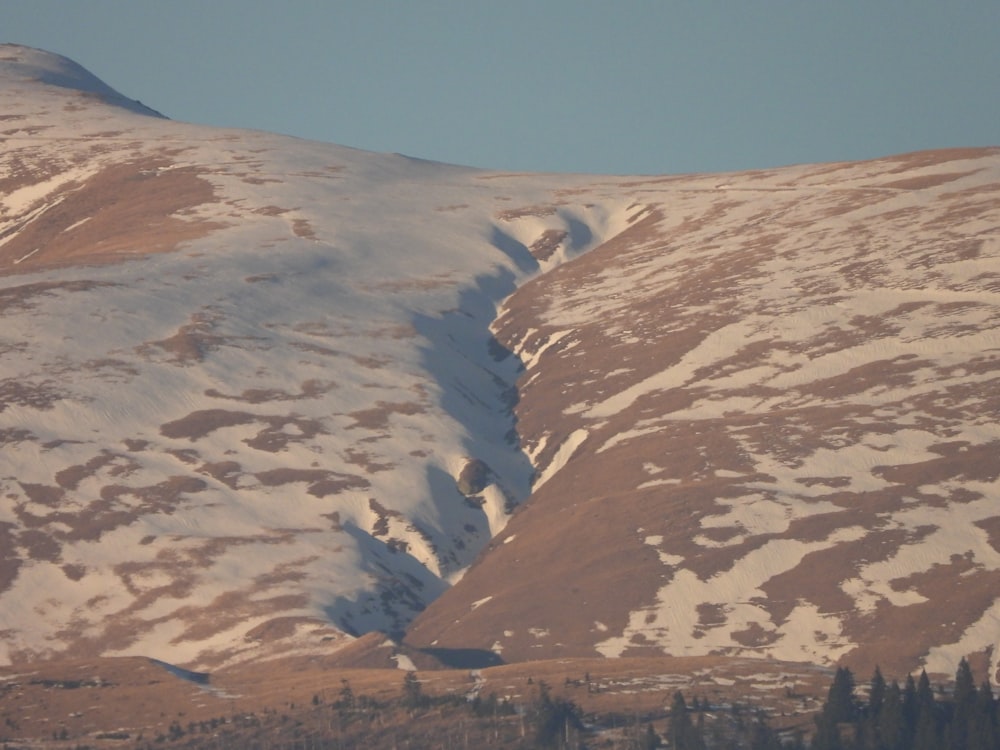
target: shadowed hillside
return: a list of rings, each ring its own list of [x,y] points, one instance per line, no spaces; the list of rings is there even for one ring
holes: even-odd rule
[[[509,174],[427,162],[267,134],[176,123],[122,97],[62,57],[6,44],[0,50],[0,655],[13,685],[42,664],[55,673],[142,656],[204,674],[213,687],[246,669],[262,682],[290,680],[304,664],[323,665],[325,684],[341,670],[364,667],[385,690],[396,668],[474,682],[477,670],[514,670],[521,681],[558,663],[562,679],[633,667],[662,703],[677,686],[784,690],[789,704],[769,709],[805,718],[816,709],[813,677],[846,665],[859,674],[929,672],[949,679],[964,656],[976,673],[997,681],[1000,600],[1000,379],[1000,149],[963,149],[721,175],[645,177]],[[204,691],[175,699],[178,714],[203,701],[206,722],[227,697]],[[78,737],[108,731],[113,711]]]

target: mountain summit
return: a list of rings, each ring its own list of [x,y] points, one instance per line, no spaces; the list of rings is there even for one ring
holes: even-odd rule
[[[15,44],[0,44],[0,78],[9,85],[41,83],[96,97],[106,102],[137,113],[162,117],[160,113],[122,95],[74,61],[56,54]]]
[[[143,655],[199,669],[288,654],[331,653],[376,630],[428,653],[477,653],[512,662],[557,656],[727,655],[951,672],[964,655],[997,677],[1000,603],[1000,234],[1000,150],[971,148],[731,174],[660,177],[517,175],[437,164],[262,133],[191,125],[154,117],[61,57],[10,45],[0,48],[0,546],[0,658],[15,665],[53,656]]]

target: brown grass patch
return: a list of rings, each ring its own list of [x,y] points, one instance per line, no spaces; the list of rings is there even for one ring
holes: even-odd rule
[[[26,407],[41,411],[51,410],[55,403],[69,396],[50,381],[45,381],[35,384],[18,379],[13,378],[0,381],[0,412],[5,411],[8,406],[14,405]]]
[[[531,217],[542,217],[555,215],[558,207],[550,205],[535,205],[514,209],[510,209],[498,212],[495,216],[498,220],[505,221],[514,221],[522,218]]]
[[[198,410],[180,419],[169,422],[161,426],[160,433],[169,438],[187,438],[194,441],[222,428],[253,423],[260,418],[256,415],[245,412],[237,412],[221,409]]]
[[[308,493],[316,497],[324,497],[337,494],[344,491],[367,489],[371,485],[365,478],[321,469],[302,469],[286,467],[259,472],[254,475],[263,486],[273,487],[296,483],[308,483]]]
[[[209,389],[205,391],[205,395],[215,398],[242,402],[256,405],[269,402],[292,401],[319,398],[338,387],[334,381],[327,381],[315,379],[308,379],[301,384],[299,393],[291,393],[277,389],[247,389],[238,395],[225,394],[215,389]]]
[[[536,260],[545,261],[549,259],[562,244],[568,236],[568,232],[564,230],[548,229],[543,232],[531,245],[529,249],[532,255]]]
[[[425,413],[425,409],[420,404],[378,401],[376,407],[346,414],[356,421],[346,429],[353,429],[360,428],[370,430],[384,430],[388,428],[390,419],[393,414],[399,414],[409,416]]]
[[[39,282],[0,289],[0,314],[10,311],[19,312],[33,309],[37,303],[35,298],[51,296],[63,292],[83,292],[101,288],[115,286],[111,283],[88,281],[67,281],[63,282]]]
[[[241,465],[234,461],[222,461],[224,462],[205,463],[197,470],[201,473],[212,477],[225,485],[231,489],[236,489],[243,473]]]
[[[173,165],[167,155],[108,167],[82,183],[64,186],[58,196],[49,196],[52,207],[16,228],[16,234],[0,248],[0,274],[31,271],[80,264],[107,263],[175,249],[180,243],[200,238],[219,225],[213,223],[179,218],[179,213],[215,199],[213,188],[195,168],[162,169]]]
[[[245,444],[258,450],[276,453],[286,448],[289,443],[306,441],[320,434],[326,434],[326,429],[319,420],[291,414],[282,416],[278,415],[259,415],[246,412],[217,409],[195,411],[183,418],[161,425],[161,434],[169,438],[186,438],[194,442],[222,428],[254,424],[261,424],[265,426],[254,436],[243,440]],[[295,432],[285,431],[288,426],[295,427]]]
[[[191,315],[192,322],[187,325],[180,327],[174,335],[162,340],[144,343],[135,349],[139,354],[151,355],[153,346],[171,355],[171,361],[178,364],[191,364],[203,361],[207,352],[216,349],[224,343],[225,339],[210,332],[215,323],[209,316],[202,314]]]
[[[296,237],[310,239],[316,239],[315,230],[307,220],[299,218],[292,221],[292,230]]]

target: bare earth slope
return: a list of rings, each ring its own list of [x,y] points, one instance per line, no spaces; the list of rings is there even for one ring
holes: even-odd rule
[[[283,654],[330,653],[377,629],[424,649],[492,650],[508,662],[561,656],[734,655],[908,669],[921,664],[948,674],[962,654],[974,654],[995,673],[1000,625],[998,358],[1000,349],[1000,150],[966,150],[728,175],[657,178],[515,175],[448,166],[267,134],[175,124],[126,99],[57,56],[7,44],[0,52],[0,660],[21,665],[45,657],[148,656],[202,670]]]

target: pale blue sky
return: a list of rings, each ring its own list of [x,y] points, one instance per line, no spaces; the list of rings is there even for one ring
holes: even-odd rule
[[[1000,0],[532,0],[0,0],[0,40],[44,48],[71,57],[120,91],[178,120],[269,130],[371,150],[397,152],[428,159],[503,169],[633,174],[736,170],[801,162],[861,159],[920,149],[964,145],[1000,145]]]

